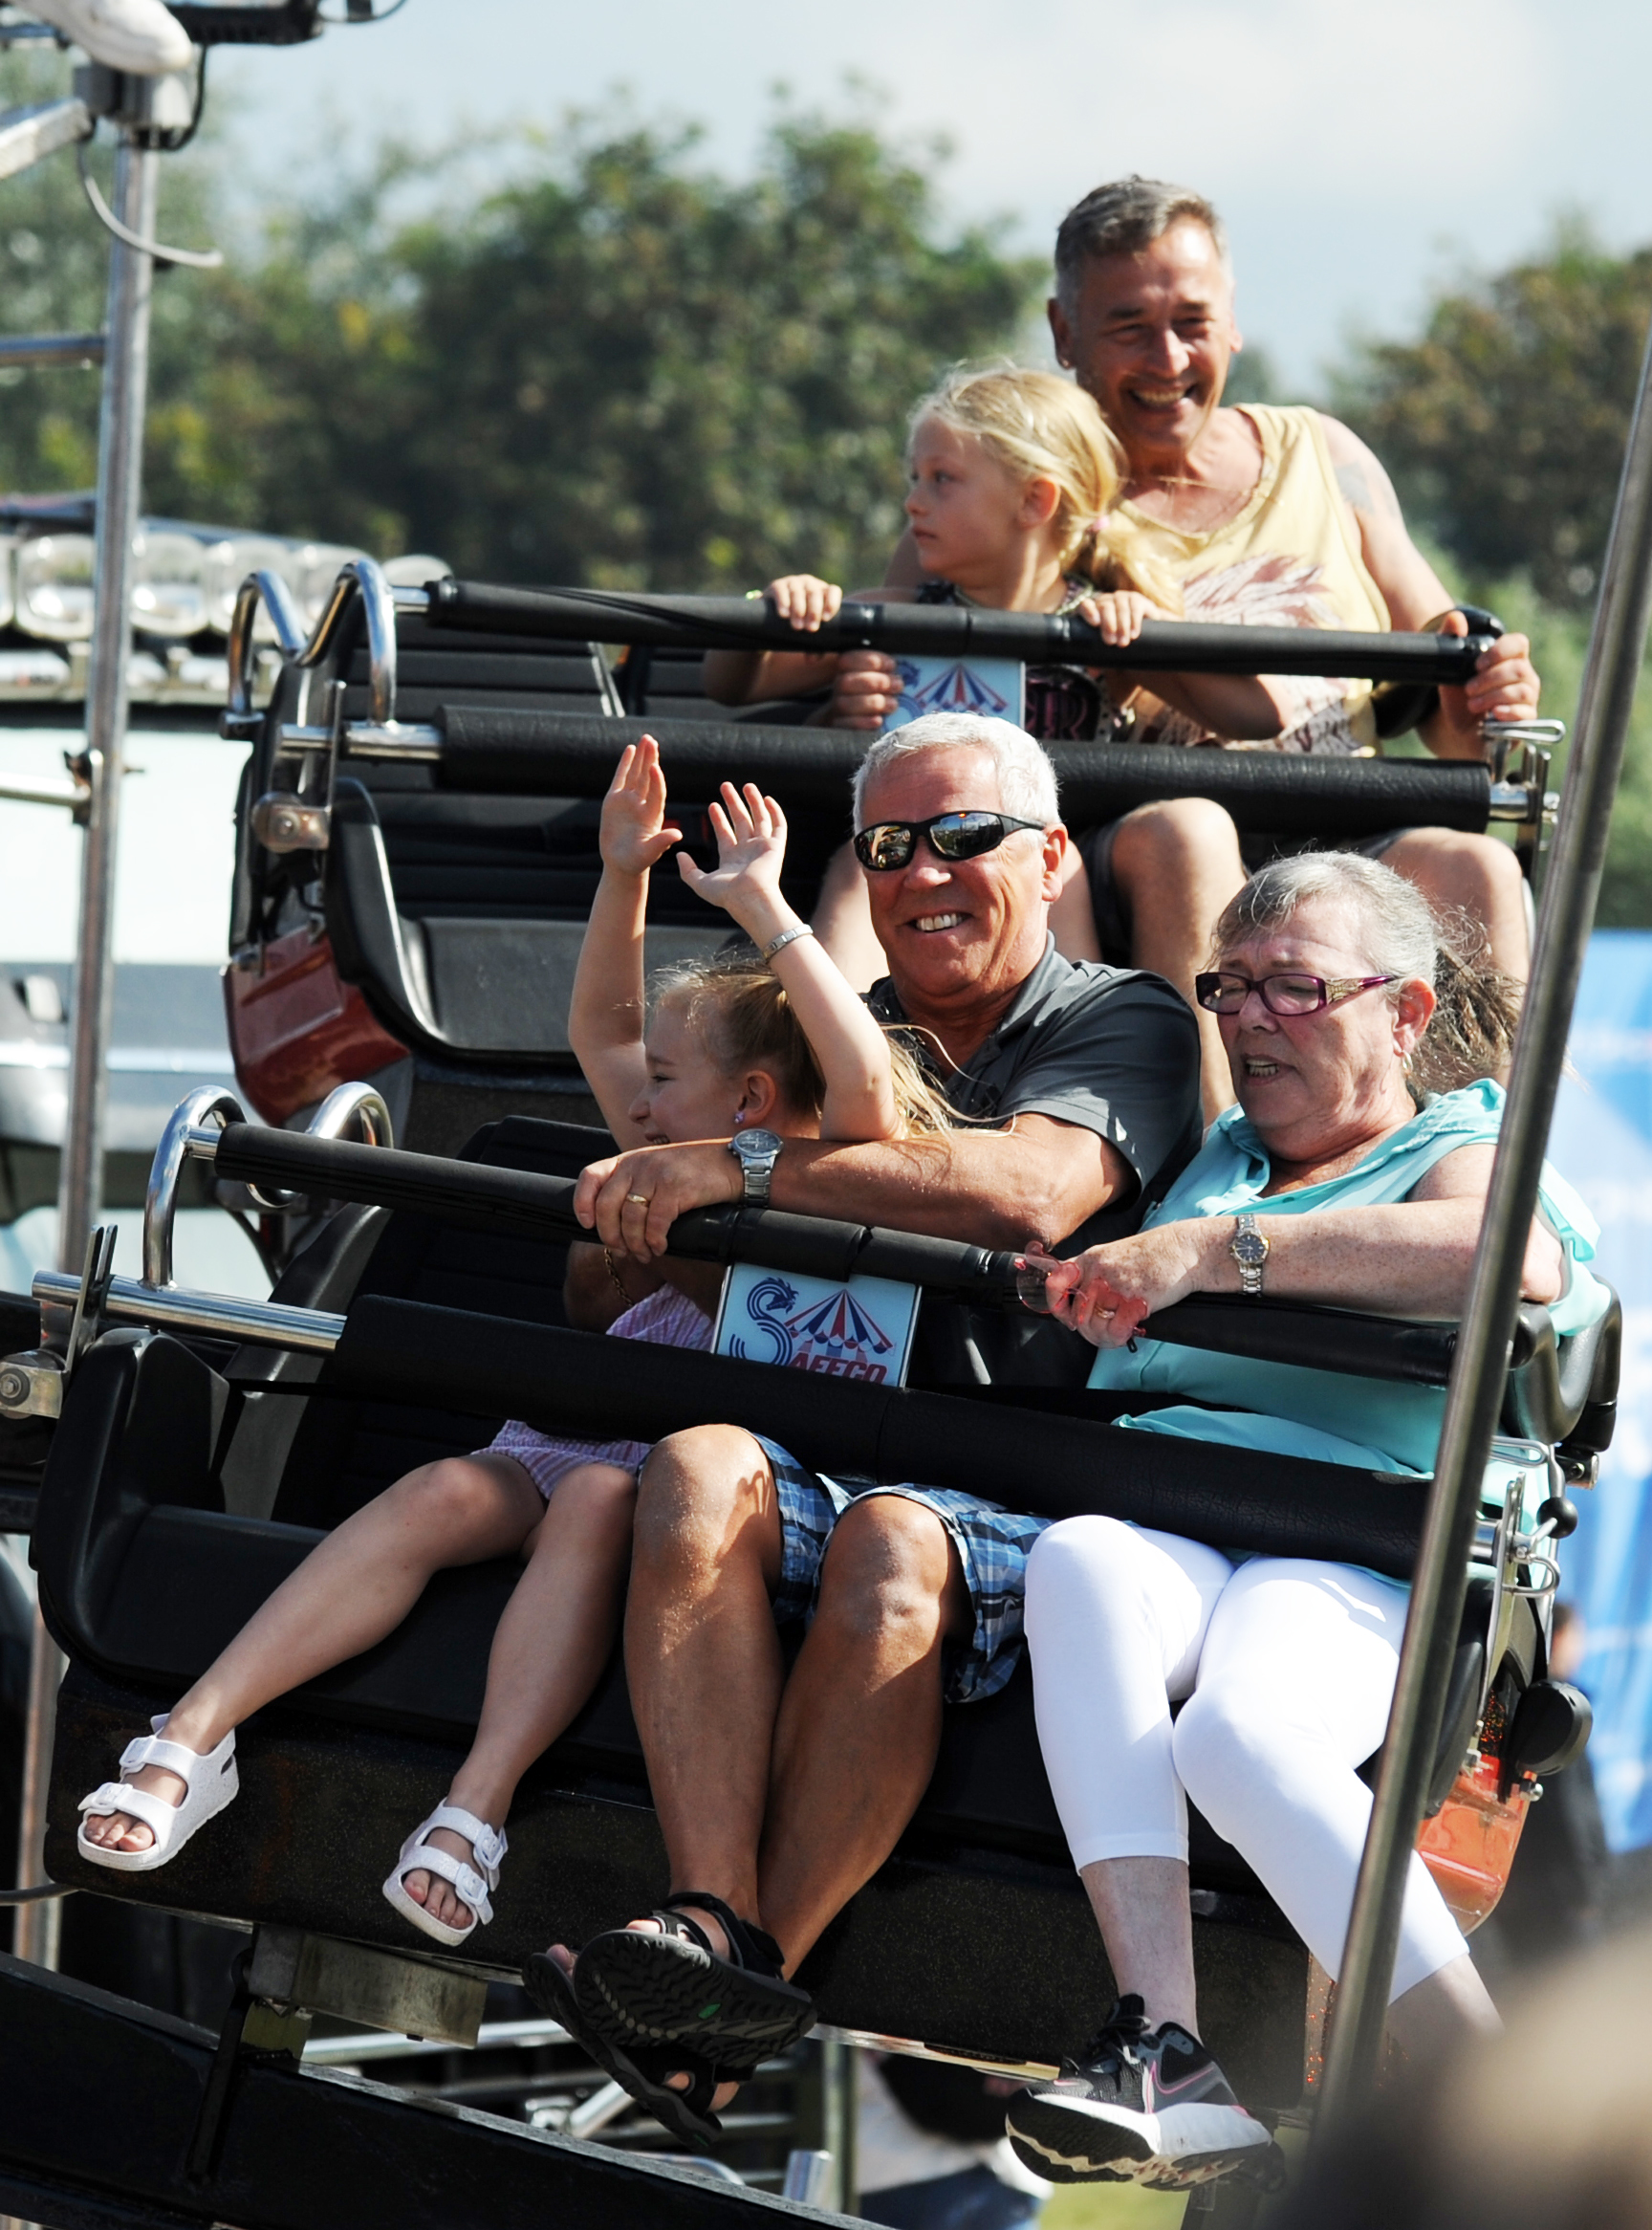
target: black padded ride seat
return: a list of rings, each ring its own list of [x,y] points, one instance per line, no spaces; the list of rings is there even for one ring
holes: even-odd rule
[[[736,720],[770,726],[802,725],[830,696],[826,690],[737,710],[727,709],[707,694],[704,682],[704,653],[669,645],[631,645],[621,653],[615,674],[625,712],[657,720]]]
[[[323,875],[329,932],[344,976],[359,984],[381,1022],[416,1051],[491,1063],[551,1065],[576,1077],[565,1027],[575,968],[599,874],[599,799],[473,793],[447,785],[431,765],[348,759],[335,786],[335,828]],[[428,628],[416,615],[399,614],[397,718],[448,728],[458,707],[475,718],[499,710],[605,716],[621,711],[620,694],[598,647]],[[650,968],[713,951],[734,932],[727,915],[697,898],[669,863],[650,884],[647,953]],[[790,849],[787,892],[802,911],[812,910],[830,845],[801,829]],[[346,718],[364,719],[369,711],[367,651],[359,644],[344,657]],[[703,798],[674,798],[694,855],[708,865],[716,855]],[[702,715],[710,709],[699,695],[685,708]],[[248,796],[268,785],[260,764]]]
[[[279,1921],[406,1950],[425,1949],[376,1892],[398,1843],[439,1797],[479,1714],[490,1634],[517,1574],[510,1563],[443,1573],[391,1640],[256,1716],[241,1739],[242,1799],[163,1871],[120,1877],[84,1866],[74,1850],[75,1807],[148,1713],[165,1708],[328,1528],[415,1462],[485,1444],[498,1419],[329,1396],[324,1362],[276,1479],[277,1437],[244,1444],[250,1410],[267,1417],[299,1393],[233,1391],[210,1363],[167,1336],[122,1329],[104,1336],[82,1364],[55,1438],[34,1543],[46,1616],[72,1661],[59,1704],[47,1865],[54,1878],[120,1896],[229,1918]],[[1037,1746],[1026,1667],[987,1704],[947,1710],[934,1780],[898,1853],[824,1936],[806,1971],[828,2021],[1008,2058],[1048,2059],[1077,2044],[1110,1983],[1067,1855]],[[621,1670],[615,1662],[578,1720],[528,1777],[511,1823],[511,1848],[495,1924],[467,1946],[465,1960],[504,1972],[554,1935],[578,1941],[667,1888]],[[1297,2094],[1305,1956],[1239,1857],[1196,1821],[1193,1864],[1202,1995],[1211,2043],[1252,2103],[1286,2104]],[[372,1249],[355,1290],[558,1324],[563,1251],[359,1209],[324,1264],[298,1257],[282,1290],[311,1305],[342,1307],[359,1253]],[[478,1134],[469,1157],[563,1173],[590,1154],[590,1134],[511,1121]]]

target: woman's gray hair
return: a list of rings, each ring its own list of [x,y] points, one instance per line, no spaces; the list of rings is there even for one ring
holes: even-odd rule
[[[856,829],[864,825],[862,809],[867,788],[884,770],[901,759],[930,750],[978,749],[991,759],[996,772],[999,808],[1007,815],[1051,827],[1059,821],[1057,780],[1054,764],[1040,744],[1025,731],[1005,720],[973,714],[931,713],[877,737],[858,768],[853,781],[853,811]]]
[[[1404,982],[1422,980],[1436,992],[1437,1008],[1408,1064],[1407,1081],[1416,1098],[1447,1091],[1505,1070],[1512,1050],[1524,986],[1491,967],[1485,927],[1460,909],[1447,914],[1436,909],[1416,885],[1380,863],[1349,851],[1309,852],[1276,861],[1253,874],[1222,912],[1212,936],[1212,960],[1254,933],[1279,927],[1314,898],[1340,899],[1353,907],[1370,973],[1394,978],[1386,994],[1392,1003]]]

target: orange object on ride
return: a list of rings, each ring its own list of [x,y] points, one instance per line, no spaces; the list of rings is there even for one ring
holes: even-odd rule
[[[1467,1935],[1489,1915],[1504,1891],[1530,1804],[1529,1783],[1498,1799],[1499,1764],[1495,1758],[1480,1756],[1471,1770],[1460,1773],[1439,1812],[1421,1826],[1417,1847],[1461,1930]]]
[[[230,965],[223,972],[228,1034],[238,1082],[256,1113],[275,1125],[324,1098],[338,1083],[361,1080],[406,1055],[407,1047],[378,1024],[359,991],[339,977],[329,938],[300,929],[262,948],[256,968]]]

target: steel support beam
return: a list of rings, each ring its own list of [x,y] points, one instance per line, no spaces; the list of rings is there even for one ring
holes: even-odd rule
[[[243,2052],[235,2059],[213,2162],[195,2177],[186,2165],[218,2047],[211,2033],[0,1955],[0,2209],[53,2230],[203,2230],[221,2221],[247,2230],[361,2230],[361,2224],[396,2222],[399,2230],[719,2230],[722,2225],[840,2219],[682,2169],[541,2132],[446,2101],[419,2102],[387,2087],[327,2069],[303,2067],[286,2054]]]
[[[1398,1677],[1331,2025],[1320,2127],[1333,2130],[1364,2103],[1380,2068],[1406,1878],[1437,1747],[1441,1716],[1460,1620],[1482,1476],[1495,1427],[1520,1294],[1526,1246],[1603,865],[1612,810],[1652,612],[1652,345],[1649,339],[1610,539],[1538,926],[1532,971],[1511,1075],[1508,1100],[1451,1378],[1425,1527],[1415,1571]]]
[[[64,1266],[79,1266],[97,1213],[101,1182],[113,990],[113,920],[131,639],[128,588],[133,536],[139,515],[153,258],[117,242],[111,248],[106,323],[107,358],[100,411],[94,623],[87,699],[87,748],[91,784],[81,866],[80,920],[74,984],[69,1118],[60,1165],[58,1258]],[[22,1881],[37,1881],[43,1830],[44,1759],[50,1756],[54,1700],[64,1661],[37,1619],[32,1667],[19,1861]],[[117,150],[116,214],[137,235],[153,236],[159,158],[125,132]],[[54,1966],[59,1907],[46,1902],[20,1909],[15,1940],[21,1956]],[[77,111],[87,132],[92,127],[82,102],[58,104]]]
[[[95,127],[86,103],[76,96],[0,112],[0,179],[17,175],[56,150],[90,137]]]

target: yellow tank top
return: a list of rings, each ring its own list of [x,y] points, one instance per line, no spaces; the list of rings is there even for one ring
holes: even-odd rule
[[[1240,512],[1206,533],[1185,533],[1148,515],[1127,501],[1117,507],[1141,532],[1147,545],[1181,581],[1188,621],[1387,631],[1391,623],[1386,605],[1363,560],[1357,527],[1337,482],[1318,414],[1308,406],[1243,405],[1264,449],[1260,477]],[[1284,732],[1267,749],[1348,755],[1376,746],[1370,683],[1350,677],[1268,677],[1287,709]],[[1148,740],[1172,743],[1206,741],[1206,732],[1177,712],[1155,721]]]

